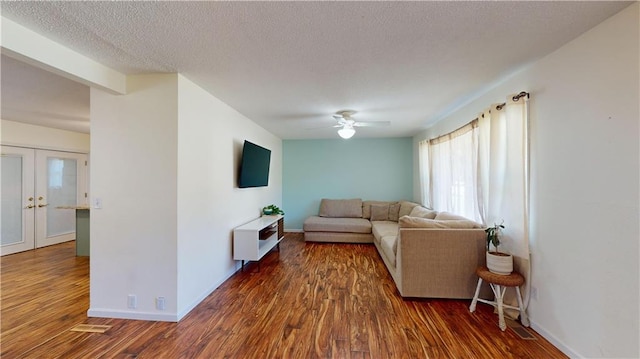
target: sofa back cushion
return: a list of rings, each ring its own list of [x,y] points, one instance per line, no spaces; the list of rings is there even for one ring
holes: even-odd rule
[[[320,217],[345,218],[362,218],[362,200],[358,198],[356,199],[321,199],[319,214]]]
[[[475,222],[467,219],[459,220],[441,220],[422,218],[416,217],[404,216],[399,219],[399,227],[404,228],[430,228],[453,229],[469,229],[484,228],[481,224]]]

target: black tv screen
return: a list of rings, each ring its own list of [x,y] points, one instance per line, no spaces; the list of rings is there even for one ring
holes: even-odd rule
[[[265,148],[245,140],[244,142],[239,175],[238,185],[240,188],[257,187],[268,186],[270,159],[271,151]]]

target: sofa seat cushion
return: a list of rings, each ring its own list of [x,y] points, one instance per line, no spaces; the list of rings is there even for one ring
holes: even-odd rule
[[[371,223],[369,220],[361,218],[334,218],[314,216],[310,216],[304,221],[303,228],[304,232],[327,232],[350,233],[371,233]]]
[[[380,247],[382,250],[383,254],[394,267],[396,267],[396,257],[397,241],[398,235],[388,235],[382,237],[380,241]]]
[[[398,236],[398,223],[391,221],[371,221],[372,228],[372,232],[374,236],[374,241],[381,244],[381,239],[386,236]]]

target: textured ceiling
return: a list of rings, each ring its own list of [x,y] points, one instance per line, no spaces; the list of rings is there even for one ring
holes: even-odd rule
[[[333,2],[2,2],[2,15],[123,73],[179,72],[197,84],[281,138],[335,138],[335,128],[315,129],[336,124],[330,114],[343,109],[357,110],[356,120],[391,121],[391,126],[384,128],[360,128],[355,137],[409,136],[432,124],[445,114],[486,89],[488,85],[558,48],[627,6],[630,2]],[[4,84],[6,73],[2,70],[2,91],[9,91]]]

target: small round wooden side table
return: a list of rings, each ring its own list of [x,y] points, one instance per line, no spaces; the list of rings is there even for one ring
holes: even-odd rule
[[[504,308],[519,310],[522,325],[528,328],[529,324],[528,318],[525,312],[519,287],[524,283],[524,277],[517,272],[513,272],[509,275],[501,275],[490,272],[485,266],[477,268],[476,273],[479,278],[474,297],[470,306],[470,312],[474,312],[478,301],[498,308],[499,320],[499,326],[502,331],[506,330],[506,325],[504,317]],[[495,295],[495,301],[489,301],[484,299],[478,298],[480,290],[483,280],[487,281],[490,285]],[[518,307],[514,307],[503,303],[504,295],[508,287],[515,287],[517,296]]]

